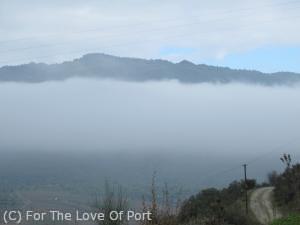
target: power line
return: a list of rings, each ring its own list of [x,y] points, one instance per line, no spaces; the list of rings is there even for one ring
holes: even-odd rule
[[[260,10],[262,8],[268,8],[271,6],[281,6],[288,5],[300,2],[296,0],[297,1],[279,2],[274,4],[273,1],[271,4],[267,4],[260,6]],[[239,12],[240,11],[246,11],[257,10],[257,7],[253,8],[241,8],[237,10],[231,10],[223,11],[223,13],[218,12],[217,16],[222,15],[226,15]],[[27,40],[36,39],[36,37],[27,37],[23,38],[20,38],[8,40],[4,40],[0,41],[0,44],[5,44],[5,43],[21,41]],[[117,29],[117,30],[125,28],[132,28],[132,26],[142,26],[149,25],[149,23],[138,23],[136,24],[129,25],[123,26],[114,26],[113,29]],[[89,32],[94,31],[103,31],[102,27],[101,29],[94,28],[92,29],[71,32],[71,34],[80,34]],[[157,20],[152,21],[152,25],[154,21],[159,23],[166,22],[175,22],[179,19],[177,18],[171,18],[173,19]],[[202,21],[206,23],[217,21],[224,20],[224,18],[221,18],[216,20],[210,21]],[[51,35],[47,35],[43,36],[44,38],[48,36],[53,37],[57,36],[57,34],[49,34]],[[188,17],[194,19],[199,18],[198,16],[194,18],[190,16]],[[295,9],[295,7],[292,8]],[[108,28],[111,29],[111,28],[112,27]]]
[[[151,40],[146,40],[134,41],[130,43],[115,44],[113,45],[105,46],[105,48],[120,47],[124,47],[128,46],[141,44],[153,41],[155,41],[155,38],[154,40],[149,39]],[[179,38],[185,37],[199,36],[203,37],[204,34],[210,34],[211,32],[209,31],[207,32],[198,33],[194,34],[187,34],[175,35],[170,38],[171,39],[166,39],[163,41],[172,40],[170,41],[174,40],[174,38],[178,39]],[[95,48],[91,49],[85,49],[73,51],[68,52],[67,54],[74,54],[79,53],[83,54],[89,52],[95,52]],[[35,57],[35,59],[39,59],[46,58],[61,56],[61,55],[66,53],[67,52],[62,52],[62,53],[46,55],[42,56]],[[7,61],[0,61],[1,64],[6,64],[12,62],[9,60]],[[18,62],[28,60],[27,56],[26,58],[22,58],[17,60]],[[286,18],[281,18],[280,17],[281,21],[285,19],[291,19],[291,17],[284,17]],[[251,28],[251,26],[245,26],[241,29],[246,29]],[[269,21],[264,21],[266,25],[269,22],[273,22],[273,20],[267,20]],[[296,16],[292,18],[299,18],[300,16]],[[234,31],[235,31],[235,29],[231,29]],[[263,24],[262,22],[259,24]]]
[[[207,21],[202,21],[198,22],[195,22],[169,26],[160,28],[148,29],[137,31],[139,34],[147,32],[150,33],[163,31],[165,33],[168,31],[172,31],[177,28],[185,28],[188,26],[207,24]],[[47,47],[59,46],[61,45],[70,44],[69,40],[68,42],[61,42],[49,44],[45,44],[34,46],[16,48],[5,50],[0,52],[1,53],[7,53],[11,52],[29,50],[42,48]],[[97,40],[100,38],[108,38],[119,37],[122,35],[118,34],[114,35],[112,34],[108,34],[106,35],[94,36],[91,38],[84,38],[84,40]],[[278,18],[282,20],[294,18],[298,18],[300,16],[297,16],[293,17],[284,17]],[[223,19],[217,19],[212,22],[216,22],[223,21]],[[262,21],[262,23],[260,23],[260,25],[265,22],[273,22],[273,20]],[[299,6],[295,8],[300,8]],[[242,28],[245,29],[245,27]],[[122,37],[124,37],[123,34]]]
[[[246,164],[253,164],[262,159],[263,158],[267,157],[275,152],[277,152],[279,150],[286,148],[286,144],[278,146],[273,149],[272,149],[269,151],[261,154],[246,162]],[[292,144],[296,143],[299,139],[299,138],[295,139],[294,139],[288,142],[289,145]]]
[[[206,186],[207,184],[207,182],[206,181],[213,177],[216,178],[234,171],[241,170],[242,166],[243,168],[245,164],[246,165],[252,164],[261,159],[264,157],[268,156],[273,153],[279,150],[280,149],[282,149],[287,146],[286,144],[282,144],[282,145],[276,147],[265,153],[259,154],[257,156],[243,164],[239,164],[229,168],[215,172],[211,173],[203,178],[201,180],[201,185]],[[294,139],[293,139],[287,144],[292,144],[297,142],[300,139],[298,138]]]

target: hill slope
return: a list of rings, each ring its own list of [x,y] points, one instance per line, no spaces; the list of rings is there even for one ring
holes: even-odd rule
[[[64,80],[75,77],[84,77],[105,78],[139,82],[146,81],[173,80],[177,80],[184,83],[223,83],[238,82],[254,84],[269,85],[291,85],[300,82],[300,74],[284,72],[270,74],[262,73],[257,71],[241,70],[233,70],[228,68],[203,65],[197,65],[187,61],[183,61],[179,63],[173,63],[163,60],[150,60],[130,58],[124,58],[101,54],[88,54],[79,59],[59,64],[51,64],[51,65],[40,63],[39,64],[33,63],[16,66],[5,66],[0,69],[0,81],[27,82],[39,82],[60,80]]]

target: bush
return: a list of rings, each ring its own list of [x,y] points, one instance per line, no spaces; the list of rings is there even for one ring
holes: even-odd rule
[[[138,224],[143,225],[178,225],[178,222],[176,212],[178,211],[172,209],[172,206],[169,197],[169,192],[167,184],[165,184],[165,187],[163,191],[163,200],[160,205],[159,203],[158,205],[157,199],[157,195],[156,178],[156,174],[154,173],[152,178],[151,191],[151,197],[150,204],[146,204],[145,198],[143,196],[143,212],[151,212],[151,220],[149,221],[143,221]]]
[[[105,220],[99,222],[100,225],[121,225],[125,224],[125,222],[120,220],[113,221],[113,220],[108,219],[111,211],[126,211],[128,208],[128,200],[126,195],[124,191],[121,186],[115,187],[114,185],[110,185],[108,181],[106,181],[105,186],[105,191],[103,195],[99,198],[96,199],[94,204],[94,208],[100,212],[103,212],[105,215]]]
[[[275,200],[279,206],[283,206],[286,207],[291,210],[295,211],[299,211],[300,209],[300,164],[291,165],[291,160],[289,155],[283,155],[285,156],[280,159],[286,164],[286,168],[284,172],[276,178],[274,194]]]
[[[235,181],[231,183],[228,187],[221,190],[218,190],[213,188],[207,189],[202,191],[198,194],[189,198],[182,206],[178,217],[181,222],[185,224],[214,225],[254,225],[257,223],[249,219],[241,209],[241,207],[236,203],[245,196],[243,194],[246,187],[244,182]],[[256,180],[252,180],[246,188],[253,188],[256,184]]]
[[[279,175],[276,171],[272,171],[272,172],[268,174],[268,180],[270,185],[275,186],[279,177]]]
[[[300,215],[292,215],[288,216],[289,217],[279,219],[272,222],[271,225],[300,225]]]

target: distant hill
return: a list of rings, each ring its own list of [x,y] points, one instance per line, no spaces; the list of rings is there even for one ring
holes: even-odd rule
[[[192,63],[188,61],[183,61],[178,63],[174,63],[164,60],[150,60],[118,57],[102,54],[87,54],[80,58],[59,64],[55,64],[33,63],[15,66],[5,66],[0,69],[0,81],[21,82],[40,82],[65,80],[71,78],[86,78],[90,77],[97,78],[105,78],[129,81],[134,81],[138,82],[149,81],[174,80],[184,83],[222,83],[239,82],[252,84],[271,85],[291,85],[300,82],[300,74],[287,72],[281,72],[269,74],[257,71],[243,70],[234,70],[229,68],[210,66],[202,64],[198,65]]]

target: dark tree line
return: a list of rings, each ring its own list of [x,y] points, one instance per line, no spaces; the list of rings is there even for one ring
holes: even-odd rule
[[[269,175],[270,184],[271,183],[275,186],[274,195],[276,203],[280,206],[288,208],[290,210],[296,211],[300,211],[300,163],[292,164],[292,160],[290,154],[284,154],[281,158],[282,163],[286,166],[284,172],[280,175],[274,172]]]

